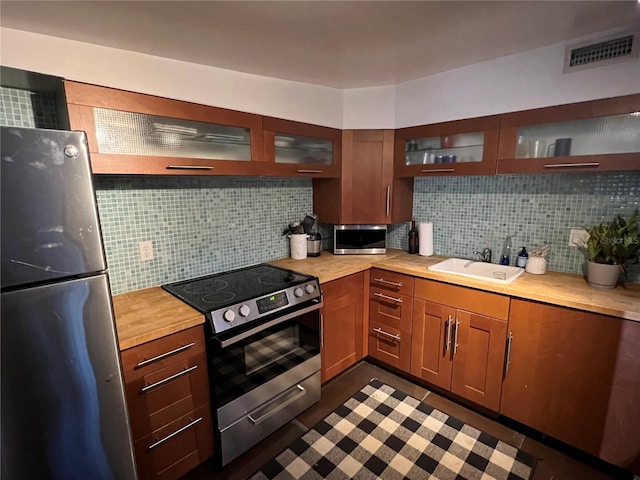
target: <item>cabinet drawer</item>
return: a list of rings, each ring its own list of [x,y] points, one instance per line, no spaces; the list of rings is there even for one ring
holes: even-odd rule
[[[376,289],[380,292],[388,295],[391,294],[399,294],[413,296],[414,288],[414,278],[411,276],[385,270],[373,268],[371,271],[371,279],[370,283],[372,290]]]
[[[371,319],[369,329],[369,355],[389,365],[403,370],[409,373],[410,367],[410,362],[411,346],[410,339],[411,335],[410,331],[403,330],[395,326],[387,324]]]
[[[463,287],[422,279],[416,279],[415,284],[415,297],[441,304],[452,306],[456,308],[484,315],[503,320],[507,320],[509,312],[510,298],[502,295],[480,291],[469,288]]]
[[[141,480],[153,479],[166,480],[173,480],[179,478],[211,456],[213,452],[213,434],[211,423],[210,405],[206,404],[189,414],[182,417],[135,442],[135,450],[139,476]]]

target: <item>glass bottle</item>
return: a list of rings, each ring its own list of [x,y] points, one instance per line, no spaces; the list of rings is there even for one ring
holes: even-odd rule
[[[415,225],[415,219],[412,219],[411,224],[411,228],[408,234],[408,254],[418,254],[418,232]]]

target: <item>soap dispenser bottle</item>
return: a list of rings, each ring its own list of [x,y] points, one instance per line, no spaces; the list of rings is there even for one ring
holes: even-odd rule
[[[521,268],[525,268],[528,258],[528,254],[524,246],[522,246],[520,251],[516,259],[516,266]]]
[[[500,265],[510,265],[510,261],[512,246],[512,238],[516,235],[507,235],[504,241],[501,255],[500,260]]]

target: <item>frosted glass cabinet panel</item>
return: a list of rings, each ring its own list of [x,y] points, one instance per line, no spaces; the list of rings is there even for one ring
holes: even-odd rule
[[[132,155],[247,161],[251,161],[250,129],[215,124],[100,108],[94,108],[95,132],[100,153]]]
[[[309,137],[275,133],[275,139],[274,143],[275,149],[275,163],[301,164],[316,165],[331,165],[333,162],[333,140]]]
[[[547,172],[640,170],[640,94],[556,106],[511,113],[502,115],[497,173],[528,173]]]

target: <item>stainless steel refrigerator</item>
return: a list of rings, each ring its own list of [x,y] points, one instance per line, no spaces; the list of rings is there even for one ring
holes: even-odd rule
[[[1,347],[1,475],[3,480],[58,479],[136,479],[136,472],[104,252],[92,180],[85,133],[0,126],[1,228],[1,310],[0,325]]]

